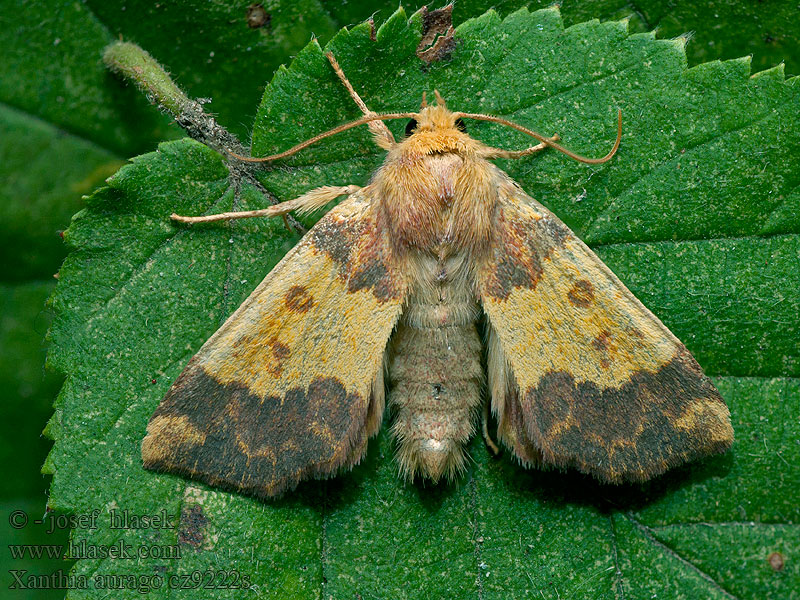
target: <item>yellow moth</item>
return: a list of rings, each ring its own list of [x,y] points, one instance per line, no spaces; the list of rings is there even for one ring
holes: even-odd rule
[[[392,407],[397,462],[405,477],[452,478],[465,469],[465,446],[482,420],[488,445],[495,447],[486,429],[489,410],[497,419],[497,438],[525,466],[574,467],[607,482],[644,481],[686,461],[729,449],[733,438],[728,408],[686,348],[557,217],[530,197],[490,159],[526,157],[550,147],[588,164],[606,162],[617,152],[621,134],[621,114],[615,147],[602,159],[586,159],[517,124],[492,116],[451,111],[437,92],[434,106],[423,101],[419,112],[379,114],[370,112],[329,53],[330,63],[365,116],[307,140],[291,149],[253,162],[279,160],[346,129],[366,124],[387,157],[367,186],[326,186],[264,210],[175,219],[186,223],[314,211],[340,196],[347,196],[306,234],[191,360],[152,416],[141,448],[145,466],[265,497],[276,496],[309,478],[326,477],[357,464],[382,423],[385,406]],[[541,143],[519,152],[492,148],[469,136],[462,128],[463,119],[494,121],[535,137]],[[397,142],[383,120],[411,119],[405,139]]]

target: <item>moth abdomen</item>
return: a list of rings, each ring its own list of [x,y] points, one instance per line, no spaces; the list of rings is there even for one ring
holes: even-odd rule
[[[392,350],[389,366],[389,404],[394,414],[392,434],[397,444],[397,459],[402,473],[409,479],[418,474],[436,481],[443,477],[451,478],[464,470],[466,463],[464,446],[473,435],[484,382],[484,373],[481,361],[481,342],[476,326],[477,307],[456,307],[450,312],[446,306],[434,304],[410,305],[392,338]],[[441,315],[445,313],[462,317],[454,322],[450,320],[441,321]]]

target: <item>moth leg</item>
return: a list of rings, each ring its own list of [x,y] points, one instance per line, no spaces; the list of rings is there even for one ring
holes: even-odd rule
[[[277,204],[264,209],[248,211],[230,212],[211,215],[195,216],[183,216],[173,213],[170,219],[185,223],[200,223],[231,219],[258,217],[269,217],[283,215],[292,211],[297,211],[303,214],[312,212],[324,206],[331,201],[342,195],[351,195],[362,189],[358,186],[350,185],[346,186],[323,186],[310,191],[295,199]]]
[[[546,143],[543,142],[523,150],[515,151],[510,151],[497,148],[488,148],[487,151],[482,156],[489,159],[501,158],[514,159],[519,158],[537,153],[546,149],[550,146]],[[558,133],[547,139],[553,142],[560,140]]]
[[[331,52],[325,53],[334,70],[354,101],[366,117],[376,114],[368,108],[364,102],[352,86],[340,66]],[[375,139],[376,144],[383,149],[389,150],[396,143],[393,135],[386,125],[383,121],[370,121],[368,126]]]
[[[489,416],[489,406],[490,402],[486,401],[483,406],[482,427],[482,433],[486,444],[490,451],[494,456],[498,456],[501,452],[499,448],[492,439],[488,430]]]

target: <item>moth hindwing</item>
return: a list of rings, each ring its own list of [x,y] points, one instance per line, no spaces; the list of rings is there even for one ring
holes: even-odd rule
[[[686,461],[728,449],[734,437],[724,400],[683,345],[560,220],[527,195],[490,159],[521,158],[550,147],[582,162],[603,163],[614,155],[621,140],[621,112],[614,147],[604,158],[586,160],[549,139],[500,117],[450,111],[437,91],[435,106],[423,100],[420,112],[376,114],[368,110],[329,53],[331,64],[364,116],[278,154],[259,159],[230,155],[248,163],[280,160],[328,136],[365,123],[388,156],[367,186],[326,186],[265,210],[198,217],[172,217],[188,223],[316,210],[342,194],[348,197],[319,221],[194,356],[152,416],[141,448],[145,466],[262,496],[276,496],[304,479],[328,476],[361,460],[369,437],[379,431],[386,402],[391,407],[399,468],[406,477],[451,478],[466,468],[465,445],[476,430],[481,404],[497,416],[499,440],[524,464],[577,468],[607,482],[644,481]],[[542,142],[519,152],[492,148],[467,135],[462,118],[501,122]],[[383,120],[410,118],[407,137],[397,142]],[[477,328],[483,313],[488,318],[487,336]],[[488,375],[480,359],[487,339]],[[488,382],[489,399],[481,393]]]

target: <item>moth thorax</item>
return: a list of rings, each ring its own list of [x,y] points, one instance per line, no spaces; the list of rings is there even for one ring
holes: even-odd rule
[[[496,193],[492,185],[492,177],[485,164],[475,159],[448,152],[421,155],[390,157],[376,176],[375,182],[387,216],[393,239],[396,244],[414,249],[430,251],[443,243],[450,245],[456,251],[473,250],[482,246],[488,240]]]

